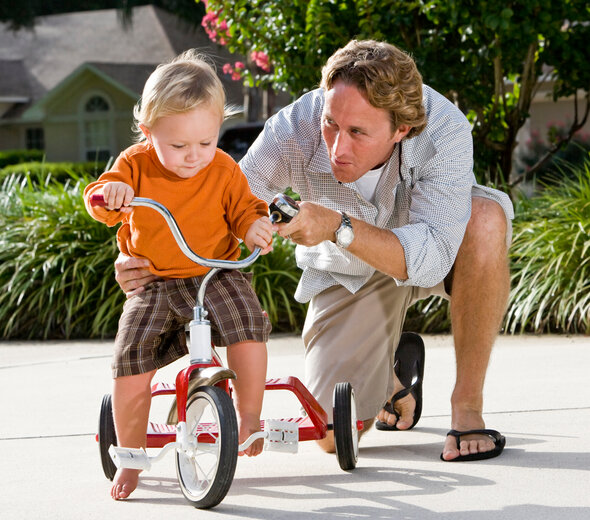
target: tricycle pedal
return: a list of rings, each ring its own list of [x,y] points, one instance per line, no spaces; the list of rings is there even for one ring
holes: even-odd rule
[[[117,468],[123,468],[143,470],[149,470],[151,467],[151,463],[147,454],[143,448],[135,449],[137,448],[128,448],[111,445],[109,449],[109,453],[113,462]]]
[[[264,449],[270,451],[278,451],[290,453],[297,453],[298,449],[299,435],[299,425],[295,422],[276,420],[265,420],[264,425],[265,438]]]

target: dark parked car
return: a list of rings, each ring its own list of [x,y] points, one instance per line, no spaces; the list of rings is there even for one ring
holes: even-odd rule
[[[253,122],[251,123],[243,123],[226,129],[221,136],[218,143],[218,147],[229,154],[234,160],[238,161],[244,156],[251,145],[264,127],[264,122]]]

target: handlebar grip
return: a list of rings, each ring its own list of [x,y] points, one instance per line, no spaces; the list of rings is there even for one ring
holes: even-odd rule
[[[89,200],[90,205],[94,207],[98,206],[99,207],[105,207],[106,203],[102,194],[92,194]]]
[[[288,223],[299,213],[299,207],[295,201],[290,197],[284,194],[278,193],[269,206],[270,218],[273,223]]]

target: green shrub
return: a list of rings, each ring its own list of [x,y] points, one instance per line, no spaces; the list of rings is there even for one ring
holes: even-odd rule
[[[79,163],[71,162],[59,162],[55,163],[43,162],[28,162],[9,166],[0,170],[0,183],[4,178],[16,175],[22,179],[27,178],[32,182],[38,184],[42,184],[46,183],[49,176],[57,182],[64,183],[81,176],[90,176],[94,181],[104,170],[107,163],[83,162]]]
[[[0,169],[1,169],[9,165],[19,164],[19,163],[35,161],[42,161],[45,153],[41,150],[4,150],[0,152]]]
[[[253,273],[253,286],[263,308],[267,313],[272,324],[274,332],[300,332],[304,322],[307,305],[299,303],[293,298],[301,273],[295,262],[295,248],[292,242],[275,235],[273,239],[273,252],[260,257],[253,265],[245,270]]]
[[[0,336],[4,338],[87,338],[111,335],[115,331],[124,296],[114,281],[113,262],[117,254],[113,230],[93,220],[83,208],[82,191],[89,178],[81,177],[64,184],[51,180],[40,189],[28,176],[13,175],[4,179],[0,192],[0,324]]]
[[[590,334],[590,217],[590,156],[581,167],[572,169],[566,174],[559,175],[559,182],[553,182],[537,197],[518,201],[514,226],[514,238],[510,253],[512,286],[508,312],[505,320],[507,332],[547,332],[552,331]]]
[[[450,310],[449,301],[439,296],[432,296],[426,299],[418,301],[408,309],[404,325],[404,330],[420,333],[440,334],[449,333],[451,330]]]
[[[69,173],[66,181],[62,183],[49,176],[41,181],[38,175],[20,173],[7,176],[0,184],[0,332],[1,338],[94,338],[114,335],[124,297],[114,279],[113,262],[117,254],[114,229],[92,220],[83,206],[82,191],[86,184],[94,179],[94,175]],[[507,332],[590,332],[590,158],[583,167],[564,175],[560,184],[548,186],[537,198],[519,200],[516,206],[513,246],[510,251],[512,288],[505,326]],[[275,332],[301,330],[307,306],[294,302],[293,295],[301,274],[295,264],[293,243],[275,236],[273,252],[260,258],[251,268],[254,287],[271,320]],[[448,302],[440,298],[432,298],[415,304],[408,312],[405,329],[421,332],[441,333],[450,331]]]
[[[114,230],[92,219],[85,210],[82,197],[83,188],[94,179],[86,175],[78,176],[71,174],[69,181],[63,184],[50,177],[40,185],[30,174],[14,174],[5,178],[0,187],[0,308],[0,338],[93,338],[113,336],[116,331],[121,308],[125,298],[114,278],[113,263],[118,253]],[[254,274],[253,283],[270,318],[275,332],[300,330],[306,306],[296,303],[292,297],[300,275],[295,264],[292,244],[277,237],[274,242],[274,252],[261,258],[250,268]]]

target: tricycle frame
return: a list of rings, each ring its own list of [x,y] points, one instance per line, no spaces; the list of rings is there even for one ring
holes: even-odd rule
[[[295,395],[304,411],[303,416],[270,421],[261,420],[261,432],[254,434],[239,447],[237,441],[237,424],[233,407],[228,407],[223,395],[231,397],[230,379],[235,378],[235,373],[224,366],[210,342],[210,324],[203,304],[207,283],[221,269],[233,269],[247,267],[255,261],[261,251],[257,248],[249,257],[239,261],[205,259],[193,252],[187,244],[172,214],[161,203],[137,196],[129,205],[151,207],[163,216],[182,252],[193,261],[212,269],[203,278],[198,292],[192,320],[187,327],[190,364],[179,371],[174,384],[159,382],[151,386],[151,396],[171,395],[175,397],[166,423],[149,422],[146,434],[146,448],[162,448],[157,456],[149,458],[143,449],[116,447],[116,439],[109,395],[104,396],[100,415],[98,440],[105,477],[112,480],[116,470],[115,465],[146,470],[172,448],[176,449],[177,471],[180,485],[184,495],[195,507],[208,508],[215,506],[224,498],[233,480],[238,450],[243,450],[258,438],[265,438],[265,449],[278,449],[282,451],[296,451],[298,441],[322,440],[333,427],[328,421],[327,413],[298,378],[292,376],[265,380],[265,390],[287,390]],[[348,383],[339,383],[335,389],[335,417],[343,418],[335,431],[338,462],[347,471],[356,467],[358,452],[358,432],[363,426],[362,421],[357,421],[353,390]],[[216,463],[213,477],[207,476],[204,493],[197,485],[196,491],[187,484],[195,475],[186,478],[186,461],[197,456],[199,450],[206,452],[216,451],[225,459],[223,464]],[[187,425],[187,409],[200,397],[214,408],[213,415],[220,421],[215,429],[209,423]],[[296,213],[296,204],[284,195],[277,195],[271,206],[271,220],[288,222]],[[91,197],[91,205],[105,205],[101,195]],[[200,433],[203,429],[207,431],[206,439]],[[194,473],[201,471],[196,462]],[[222,392],[205,389],[217,387]]]

